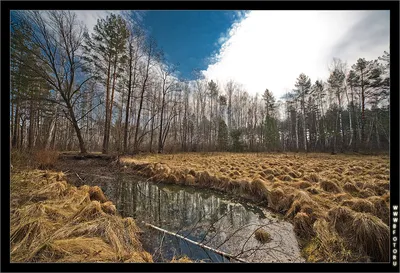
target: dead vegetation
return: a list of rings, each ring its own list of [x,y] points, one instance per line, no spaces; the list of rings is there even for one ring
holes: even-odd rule
[[[261,229],[257,229],[254,234],[256,239],[262,243],[264,244],[270,242],[271,240],[271,236],[268,232],[263,229],[259,228]]]
[[[177,257],[174,256],[171,261],[171,263],[193,263],[193,261],[189,258],[187,256]]]
[[[52,150],[36,150],[30,151],[12,150],[11,153],[11,160],[12,168],[20,169],[24,168],[35,168],[44,170],[48,169],[52,169],[55,165],[59,157],[59,152]]]
[[[144,251],[138,237],[140,231],[132,218],[122,218],[116,214],[116,209],[112,202],[107,200],[100,188],[96,187],[83,186],[79,188],[70,185],[65,181],[62,173],[36,170],[13,171],[11,177],[11,213],[10,217],[11,225],[10,233],[11,255],[11,262],[153,262],[150,254]]]
[[[295,231],[302,246],[304,255],[309,262],[351,262],[374,261],[384,262],[389,260],[389,158],[385,156],[361,156],[314,154],[295,156],[280,154],[235,154],[223,153],[203,154],[187,153],[167,155],[144,155],[121,158],[121,163],[128,167],[123,170],[133,172],[156,182],[176,183],[209,188],[235,194],[248,199],[259,202],[265,201],[268,207],[284,215],[289,220],[293,222]]]

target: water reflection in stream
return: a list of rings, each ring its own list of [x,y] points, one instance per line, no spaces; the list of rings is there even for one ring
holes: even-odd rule
[[[155,184],[151,182],[141,182],[136,178],[121,174],[114,180],[101,181],[96,180],[94,184],[99,185],[105,193],[115,204],[120,214],[125,217],[134,217],[139,225],[143,221],[172,232],[180,234],[192,240],[234,255],[249,262],[302,262],[298,245],[291,224],[280,219],[271,213],[256,206],[231,200],[223,194],[191,187],[166,184]],[[186,255],[193,260],[201,260],[205,262],[236,262],[183,240],[156,230],[141,225],[143,232],[141,239],[146,250],[153,254],[154,261],[162,261],[169,260],[174,256]],[[260,227],[267,231],[271,236],[271,242],[262,244],[255,239],[254,232]]]

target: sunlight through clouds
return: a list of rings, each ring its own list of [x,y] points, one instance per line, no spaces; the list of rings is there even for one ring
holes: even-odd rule
[[[278,99],[288,90],[292,89],[299,74],[303,72],[312,78],[313,83],[318,79],[326,79],[329,74],[328,67],[334,57],[341,58],[350,65],[360,58],[372,59],[382,55],[384,50],[389,50],[389,11],[253,11],[241,14],[241,20],[235,22],[225,36],[219,39],[224,41],[218,53],[209,59],[214,60],[203,73],[209,79],[219,79],[224,82],[232,78],[243,85],[250,94],[261,93],[268,87]],[[370,39],[370,35],[376,35],[380,32],[379,39]],[[351,35],[357,35],[357,40],[351,39]],[[379,20],[378,26],[373,24]]]

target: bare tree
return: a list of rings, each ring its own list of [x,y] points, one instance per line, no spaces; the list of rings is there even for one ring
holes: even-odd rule
[[[158,144],[158,153],[162,153],[164,148],[165,138],[163,138],[163,134],[164,135],[166,130],[163,127],[164,117],[164,113],[166,105],[166,96],[172,92],[176,91],[176,81],[173,76],[173,74],[176,70],[176,66],[168,66],[160,62],[158,71],[161,78],[162,85],[161,90],[161,97],[160,116],[160,120]]]
[[[142,75],[141,89],[139,97],[139,106],[137,116],[135,133],[134,140],[134,151],[135,153],[139,152],[139,144],[140,146],[139,137],[140,121],[145,93],[148,83],[151,68],[154,66],[154,57],[157,57],[158,54],[156,50],[156,41],[152,39],[146,43],[145,48],[145,60],[141,70]]]
[[[25,11],[20,13],[20,18],[26,22],[32,29],[30,40],[30,44],[23,49],[35,55],[38,61],[35,65],[27,64],[31,70],[39,77],[45,80],[49,86],[61,96],[61,102],[50,98],[46,99],[60,105],[65,115],[72,124],[78,139],[81,153],[86,153],[86,149],[79,124],[74,109],[76,103],[81,95],[80,91],[83,85],[93,77],[79,72],[83,72],[84,64],[80,55],[83,38],[83,34],[84,28],[77,20],[75,13],[68,11]],[[41,49],[39,52],[31,51],[35,46]],[[78,78],[78,74],[83,76]]]

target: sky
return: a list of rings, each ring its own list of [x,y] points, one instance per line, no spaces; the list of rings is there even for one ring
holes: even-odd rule
[[[375,59],[389,49],[389,11],[221,11],[141,11],[135,13],[135,17],[145,29],[147,33],[155,38],[159,47],[162,48],[168,62],[179,65],[179,76],[186,79],[193,79],[193,70],[198,68],[208,79],[216,81],[221,85],[231,79],[241,84],[251,95],[262,94],[267,87],[278,99],[285,93],[293,89],[297,77],[304,72],[314,82],[319,79],[326,80],[329,75],[329,66],[334,57],[347,62],[350,67],[358,58]],[[77,11],[78,16],[87,26],[90,31],[96,23],[97,18],[103,18],[112,11]]]

